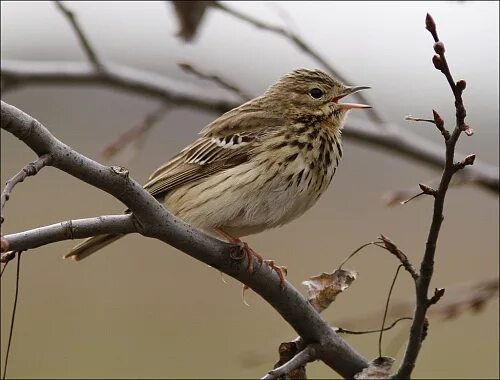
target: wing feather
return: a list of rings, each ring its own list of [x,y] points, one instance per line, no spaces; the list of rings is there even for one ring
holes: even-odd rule
[[[253,148],[259,137],[254,133],[252,136],[239,134],[217,137],[201,137],[196,141],[153,173],[149,180],[143,187],[156,197],[161,197],[170,191],[181,186],[207,177],[245,162],[251,157]]]

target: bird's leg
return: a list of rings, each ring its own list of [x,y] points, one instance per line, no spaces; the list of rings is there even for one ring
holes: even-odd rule
[[[285,286],[285,277],[287,274],[287,267],[275,265],[273,260],[263,260],[262,256],[257,253],[252,249],[248,245],[246,242],[242,242],[239,238],[234,237],[221,229],[217,227],[216,231],[229,242],[234,244],[238,244],[242,245],[243,251],[246,256],[248,260],[248,264],[247,271],[251,274],[253,271],[253,260],[252,256],[254,256],[259,260],[260,264],[264,263],[277,273],[280,279],[280,285],[283,290]],[[248,286],[243,285],[243,295]]]
[[[241,245],[244,253],[247,258],[248,262],[247,271],[252,274],[253,270],[253,256],[257,258],[261,265],[263,261],[262,256],[257,253],[251,248],[250,248],[246,242],[243,242],[238,238],[231,235],[219,228],[215,229],[215,230],[219,235],[225,239],[230,243]]]

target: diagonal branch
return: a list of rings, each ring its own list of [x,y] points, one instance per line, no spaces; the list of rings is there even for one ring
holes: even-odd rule
[[[278,274],[266,265],[259,266],[256,258],[252,257],[255,270],[252,274],[248,273],[245,255],[241,255],[241,246],[229,244],[207,235],[184,222],[172,214],[165,208],[141,186],[128,175],[128,171],[124,168],[104,166],[82,155],[55,138],[40,122],[16,108],[1,101],[1,128],[14,135],[20,139],[39,155],[49,154],[54,158],[51,165],[81,180],[110,194],[122,202],[133,212],[135,220],[134,228],[143,235],[158,239],[227,274],[242,282],[264,298],[295,330],[302,338],[306,344],[318,344],[322,347],[320,359],[342,376],[350,378],[367,366],[368,362],[339,336],[301,294],[286,280],[282,288]],[[12,234],[4,237],[12,248],[11,240]],[[31,246],[38,246],[37,241],[33,241]]]
[[[8,91],[19,87],[38,84],[49,85],[93,85],[102,84],[142,95],[156,98],[175,105],[193,107],[204,111],[220,113],[225,112],[239,105],[238,103],[220,100],[213,100],[196,95],[179,93],[173,83],[163,76],[149,72],[114,64],[106,64],[104,70],[97,72],[86,63],[74,62],[34,62],[3,60],[1,64],[1,74],[3,90]],[[384,130],[376,129],[370,125],[350,122],[344,129],[343,134],[347,139],[388,150],[399,154],[404,157],[441,169],[444,164],[442,149],[439,145],[412,132],[389,124]],[[500,186],[498,167],[476,160],[475,165],[466,169],[462,172],[466,182],[474,183],[498,195]]]
[[[97,70],[100,69],[101,65],[100,61],[97,55],[83,31],[78,22],[76,17],[73,12],[68,9],[61,1],[54,1],[56,6],[62,13],[68,21],[77,36],[80,43],[87,57]]]

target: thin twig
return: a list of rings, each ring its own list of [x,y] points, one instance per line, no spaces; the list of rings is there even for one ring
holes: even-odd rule
[[[376,245],[386,250],[392,254],[400,261],[402,265],[405,269],[412,277],[414,281],[418,280],[419,276],[415,269],[411,263],[406,255],[398,248],[394,242],[384,235],[380,233],[379,239]]]
[[[338,333],[342,333],[354,335],[362,335],[374,333],[379,333],[382,331],[386,331],[390,330],[397,325],[400,321],[407,320],[412,320],[412,318],[410,317],[402,317],[397,319],[392,323],[392,324],[382,329],[368,330],[359,331],[346,329],[340,327],[336,328],[336,332]]]
[[[449,84],[454,96],[456,112],[456,122],[455,127],[449,138],[445,138],[446,148],[444,169],[439,186],[435,194],[433,216],[427,239],[425,252],[420,266],[419,279],[416,283],[416,306],[409,339],[404,357],[401,365],[394,378],[409,378],[415,366],[422,343],[427,310],[431,304],[428,296],[429,286],[432,278],[434,267],[434,260],[437,243],[443,219],[444,201],[451,180],[457,169],[454,162],[455,147],[461,133],[469,128],[465,123],[466,111],[463,104],[462,93],[465,88],[465,80],[455,84],[446,59],[444,44],[439,41],[435,23],[431,16],[427,13],[426,22],[426,27],[432,35],[435,42],[434,47],[436,54],[433,58],[434,67],[444,74]],[[470,158],[470,165],[475,159]]]
[[[203,72],[198,69],[192,65],[187,63],[178,63],[179,67],[186,72],[196,76],[196,77],[213,82],[221,87],[230,91],[239,96],[242,100],[247,101],[253,97],[242,90],[236,85],[231,83],[226,79],[222,78],[217,75]]]
[[[18,300],[19,286],[20,273],[20,269],[21,257],[22,253],[20,250],[17,254],[17,265],[16,278],[15,293],[12,313],[8,340],[5,360],[4,363],[4,369],[2,379],[5,380],[6,378],[7,368],[10,351],[13,333],[15,318]]]
[[[379,357],[382,357],[382,339],[384,330],[385,322],[386,320],[389,307],[390,300],[394,286],[396,282],[399,272],[403,266],[402,264],[398,266],[392,282],[390,287],[385,306],[383,319],[382,321],[382,325],[380,331],[378,343],[379,355]]]
[[[304,365],[317,359],[319,345],[311,344],[306,346],[303,350],[298,353],[290,360],[284,364],[279,367],[272,370],[260,379],[265,380],[276,379],[282,377],[286,375],[290,372]]]
[[[225,12],[233,16],[258,28],[283,36],[325,68],[332,75],[345,84],[352,84],[347,78],[336,69],[323,57],[316,51],[298,35],[292,31],[257,19],[240,11],[228,6],[226,4],[219,1],[215,1],[212,6]],[[383,126],[385,122],[383,117],[372,107],[367,114],[373,122]],[[354,94],[361,102],[369,104],[370,103],[362,93],[359,92]]]
[[[101,64],[97,54],[91,45],[88,38],[86,37],[73,12],[68,9],[61,1],[53,1],[57,7],[62,13],[70,24],[78,39],[87,57],[97,70],[101,69]]]
[[[114,141],[109,144],[102,150],[101,154],[106,160],[112,157],[132,142],[136,140],[150,130],[151,127],[161,120],[168,110],[169,106],[163,103],[160,107],[149,114],[140,122],[134,125],[120,134]]]
[[[4,222],[4,208],[6,203],[9,199],[13,189],[17,184],[24,181],[27,177],[36,175],[42,168],[50,164],[52,159],[50,155],[44,154],[36,160],[28,164],[19,172],[13,177],[7,181],[4,189],[1,194],[0,199],[0,224]]]

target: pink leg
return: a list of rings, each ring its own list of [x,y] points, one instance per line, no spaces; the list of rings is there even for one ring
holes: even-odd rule
[[[251,274],[253,271],[253,255],[257,258],[261,264],[264,263],[277,273],[280,279],[280,285],[282,289],[285,287],[285,277],[287,273],[286,267],[279,266],[274,264],[274,261],[270,260],[263,260],[262,256],[257,253],[249,247],[247,243],[243,242],[238,238],[234,237],[218,227],[215,231],[229,242],[235,244],[243,244],[243,249],[248,261],[248,265],[247,270]],[[243,288],[243,293],[248,288],[245,284]]]

